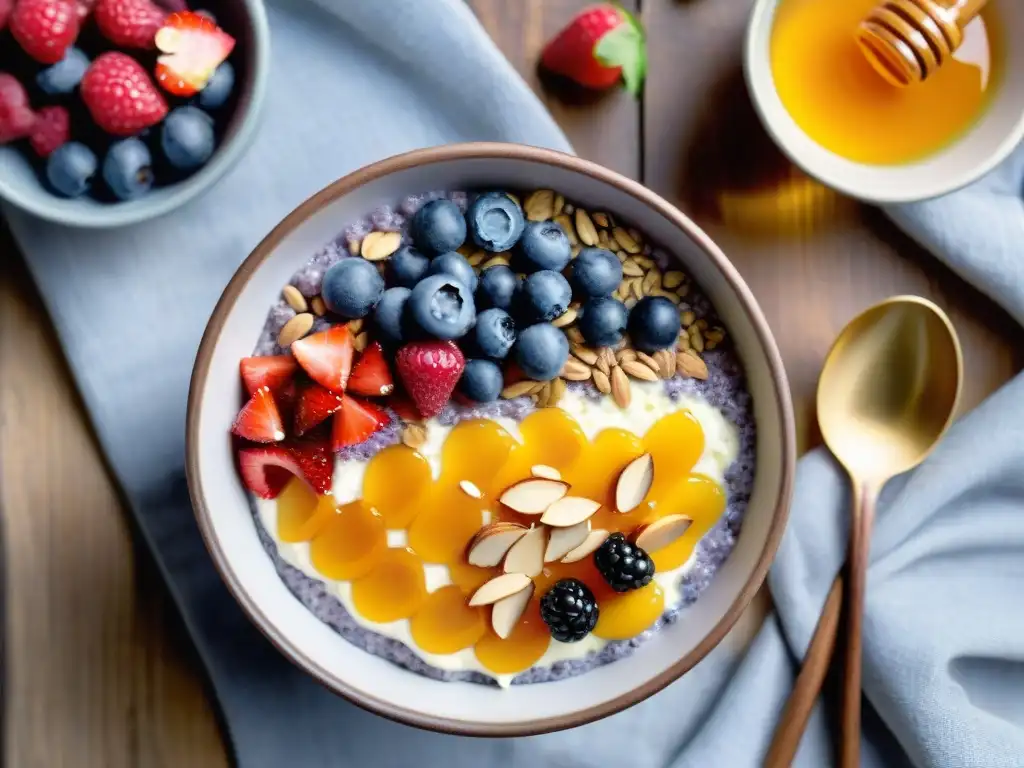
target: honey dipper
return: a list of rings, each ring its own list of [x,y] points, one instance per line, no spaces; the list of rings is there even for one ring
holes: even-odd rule
[[[855,35],[862,51],[876,70],[893,85],[907,86],[924,80],[950,59],[963,40],[963,30],[985,5],[987,0],[883,0],[859,26]]]

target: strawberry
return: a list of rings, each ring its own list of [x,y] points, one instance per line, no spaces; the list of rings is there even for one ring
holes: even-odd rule
[[[410,398],[403,394],[399,394],[389,398],[388,405],[403,421],[410,422],[420,421],[424,418]]]
[[[369,402],[357,399],[343,394],[341,407],[335,415],[332,427],[332,446],[335,452],[345,447],[362,443],[389,422],[390,418],[386,411]]]
[[[294,342],[291,346],[291,351],[299,364],[313,380],[330,391],[338,393],[344,392],[350,375],[354,353],[354,345],[352,335],[345,325],[335,325],[330,328]]]
[[[647,62],[643,29],[638,21],[621,7],[608,3],[604,3],[582,10],[543,50],[541,64],[550,71],[565,76],[585,87],[598,90],[610,88],[622,80],[629,94],[638,95],[646,73]]]
[[[204,88],[218,66],[227,59],[234,47],[236,41],[207,17],[191,11],[184,11],[169,15],[156,35],[156,45],[163,54],[158,59],[155,73],[158,84],[172,94],[183,97],[191,96]]]
[[[465,359],[458,347],[452,341],[426,341],[407,344],[398,350],[396,357],[396,366],[405,388],[423,417],[427,418],[437,415],[448,401],[465,367]]]
[[[317,494],[324,494],[330,491],[333,471],[333,457],[325,443],[297,443],[290,446],[277,445],[246,448],[239,452],[239,468],[243,481],[247,488],[261,498],[268,499],[275,498],[294,475],[308,483]]]
[[[265,386],[256,391],[239,413],[231,429],[232,433],[249,441],[265,443],[282,441],[285,437],[281,416],[270,390]]]
[[[0,72],[0,145],[23,138],[29,135],[35,125],[36,117],[30,106],[27,94],[23,86],[14,76],[7,73]]]
[[[93,61],[80,83],[80,94],[95,122],[103,131],[116,136],[130,136],[162,121],[168,110],[167,103],[152,83],[143,67],[127,54],[113,51],[101,54]]]
[[[333,455],[325,440],[315,442],[296,442],[290,448],[290,452],[297,462],[302,478],[306,480],[318,494],[324,494],[331,490],[334,461]]]
[[[376,397],[390,395],[394,390],[394,382],[383,353],[381,343],[374,341],[367,347],[353,369],[347,387],[348,392],[365,396]]]
[[[341,396],[333,393],[316,384],[304,388],[299,396],[295,411],[295,424],[294,431],[296,435],[300,436],[324,421],[342,407],[342,401]]]
[[[14,8],[15,3],[14,0],[0,0],[0,32],[6,27],[9,18]]]
[[[154,47],[157,33],[168,14],[148,0],[98,0],[93,13],[97,25],[102,35],[116,46],[123,48],[150,49]]]
[[[49,106],[41,109],[38,113],[29,138],[30,144],[39,157],[47,157],[54,151],[68,141],[70,137],[70,118],[67,109],[61,106]]]
[[[41,63],[54,64],[62,59],[66,51],[76,40],[79,30],[78,16],[74,3],[69,0],[18,0],[9,19],[10,30],[15,39],[30,57]]]
[[[293,357],[286,355],[277,356],[259,356],[243,358],[240,362],[240,371],[246,391],[252,396],[260,387],[266,386],[276,395],[286,383],[291,380],[298,366]]]

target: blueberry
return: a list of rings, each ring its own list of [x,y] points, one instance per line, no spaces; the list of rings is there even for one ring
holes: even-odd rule
[[[476,318],[475,308],[470,291],[459,281],[447,273],[429,276],[420,281],[412,290],[406,309],[420,329],[431,336],[445,340],[460,338],[468,332]]]
[[[83,144],[78,142],[67,142],[49,156],[46,167],[46,177],[53,189],[62,196],[72,198],[85,194],[91,188],[91,182],[97,171],[98,161],[95,154]]]
[[[585,340],[589,345],[597,347],[614,346],[620,342],[627,327],[628,311],[623,303],[607,296],[590,300],[583,304],[577,322],[579,328]]]
[[[172,110],[165,119],[161,131],[161,145],[164,155],[173,167],[183,170],[196,169],[206,163],[212,155],[215,147],[214,124],[211,117],[196,107],[184,106]]]
[[[388,259],[388,266],[391,279],[396,285],[412,288],[426,275],[430,265],[429,259],[411,246],[402,246]]]
[[[669,299],[658,296],[649,296],[638,301],[630,311],[628,325],[631,340],[635,348],[645,352],[651,352],[672,347],[676,344],[681,326],[679,310]]]
[[[491,308],[479,313],[473,333],[476,345],[481,352],[491,358],[502,359],[506,357],[516,338],[516,329],[515,324],[511,316],[503,310],[498,308]]]
[[[384,292],[384,281],[373,264],[359,257],[351,257],[342,259],[328,268],[324,275],[321,288],[321,294],[327,308],[340,316],[353,319],[365,317],[379,302]]]
[[[476,290],[478,279],[474,270],[463,256],[457,252],[451,251],[437,256],[432,259],[428,272],[429,275],[446,274],[457,279],[472,292]]]
[[[507,265],[495,265],[484,270],[480,276],[477,294],[477,304],[481,307],[495,307],[507,310],[511,308],[514,295],[519,284],[519,280],[516,275]]]
[[[462,246],[465,241],[467,229],[464,217],[456,204],[446,199],[436,199],[426,203],[414,215],[411,225],[411,233],[416,246],[424,253],[432,256],[455,250]]]
[[[571,257],[571,245],[567,235],[560,225],[551,221],[527,222],[517,246],[516,261],[522,271],[527,273],[543,270],[561,271],[569,264]]]
[[[515,360],[526,376],[537,381],[548,381],[559,375],[569,356],[569,345],[565,334],[559,329],[548,323],[540,323],[528,327],[520,332],[514,347]]]
[[[205,109],[218,109],[226,103],[232,92],[235,82],[235,74],[233,66],[228,62],[224,62],[219,65],[198,96],[198,105]]]
[[[375,308],[373,317],[375,326],[384,340],[395,343],[401,343],[404,339],[404,330],[403,315],[411,290],[406,287],[394,287],[386,290]]]
[[[111,192],[120,200],[130,200],[146,194],[153,186],[154,178],[151,166],[151,154],[145,143],[136,138],[130,138],[111,144],[103,163],[102,175]]]
[[[551,321],[563,314],[567,309],[572,297],[570,285],[563,275],[558,272],[550,270],[542,270],[529,275],[524,279],[517,296],[515,310],[528,322]]]
[[[516,202],[502,192],[490,192],[479,196],[472,203],[467,213],[470,234],[474,242],[480,247],[493,252],[499,252],[511,249],[519,239],[523,232],[525,219],[522,210]]]
[[[472,359],[467,361],[459,382],[459,388],[463,395],[476,402],[490,402],[498,399],[504,385],[502,372],[498,364],[490,360],[478,359]]]
[[[50,95],[66,94],[70,93],[77,87],[89,66],[90,60],[79,48],[70,47],[60,61],[38,72],[35,80],[42,91]]]
[[[574,288],[582,298],[594,298],[608,296],[619,286],[623,278],[622,266],[615,254],[607,250],[599,248],[583,248],[572,263],[570,279]]]

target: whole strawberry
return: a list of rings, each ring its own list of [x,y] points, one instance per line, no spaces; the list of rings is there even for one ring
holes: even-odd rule
[[[19,81],[12,75],[0,72],[0,145],[8,143],[28,136],[32,129],[36,118],[35,114],[30,107],[26,91]]]
[[[18,0],[9,20],[9,24],[12,35],[26,53],[36,61],[47,64],[54,64],[62,59],[66,51],[76,40],[79,30],[79,17],[74,3],[67,0]]]
[[[426,341],[409,343],[399,349],[396,355],[396,368],[407,392],[422,416],[427,418],[437,415],[449,400],[465,367],[465,358],[453,341]]]
[[[156,35],[168,14],[148,0],[98,0],[93,13],[97,25],[102,35],[117,46],[127,48],[149,49],[154,47]]]
[[[49,106],[41,109],[37,115],[29,137],[30,144],[38,155],[45,158],[69,140],[70,136],[70,121],[69,114],[66,108],[61,106]]]
[[[608,3],[588,7],[578,14],[543,50],[541,64],[550,71],[568,78],[587,88],[603,90],[614,86],[622,79],[629,94],[638,95],[644,80],[647,64],[643,29],[638,21],[622,8]]]
[[[80,85],[80,93],[95,123],[104,131],[114,136],[130,136],[162,121],[168,110],[167,104],[141,65],[128,55],[120,52],[107,52],[96,58],[85,73]]]

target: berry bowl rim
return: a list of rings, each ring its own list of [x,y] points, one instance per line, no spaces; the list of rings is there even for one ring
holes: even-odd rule
[[[250,253],[224,289],[204,332],[192,372],[186,418],[186,476],[197,524],[218,573],[249,619],[285,657],[330,690],[362,708],[398,722],[438,732],[470,736],[499,737],[534,735],[575,727],[612,715],[648,698],[682,676],[712,651],[735,625],[765,581],[787,524],[796,466],[796,436],[793,406],[782,358],[764,314],[737,269],[707,234],[677,208],[639,183],[585,159],[533,146],[499,143],[461,143],[415,150],[370,164],[324,187],[288,214]],[[364,205],[369,195],[381,192],[395,175],[436,184],[435,174],[443,177],[445,163],[479,174],[493,164],[513,170],[536,187],[531,171],[540,165],[597,193],[610,193],[689,243],[679,249],[695,254],[705,275],[714,275],[724,296],[728,296],[735,324],[744,324],[745,350],[756,350],[753,358],[740,351],[748,367],[756,356],[757,373],[748,370],[748,387],[755,396],[759,456],[770,456],[756,481],[750,509],[757,499],[757,527],[744,544],[741,532],[734,556],[723,565],[722,578],[742,546],[746,549],[705,622],[703,615],[688,652],[667,644],[662,667],[637,680],[615,681],[606,699],[563,712],[528,717],[492,713],[480,715],[474,708],[459,716],[439,712],[437,681],[400,668],[349,643],[307,609],[288,591],[258,539],[245,489],[232,467],[234,459],[228,430],[242,396],[235,354],[249,355],[260,329],[248,330],[248,322],[276,300],[280,287],[309,254],[324,244],[323,232],[336,232],[343,223],[324,213],[337,205]],[[520,686],[494,694],[511,695],[518,689],[541,689],[546,695],[579,680],[600,694],[603,683],[593,682],[602,671],[617,668],[642,655],[647,645],[629,658],[562,681]],[[344,665],[335,639],[360,655]],[[463,686],[498,691],[471,683],[440,683],[465,693]],[[515,184],[508,177],[497,182],[487,169],[487,184]],[[367,667],[379,661],[371,677],[353,667]],[[254,564],[258,551],[266,563]]]
[[[240,80],[242,91],[230,117],[223,142],[217,146],[211,159],[191,176],[151,195],[132,200],[109,203],[99,203],[90,199],[65,199],[51,192],[32,174],[32,189],[27,189],[20,175],[13,180],[0,175],[0,201],[10,204],[40,219],[71,227],[90,229],[109,229],[135,224],[161,216],[179,208],[209,189],[225,175],[245,153],[255,136],[264,102],[270,67],[270,30],[263,0],[232,0],[246,26],[245,37],[249,49],[244,52]],[[16,149],[0,146],[0,153],[18,153]]]

